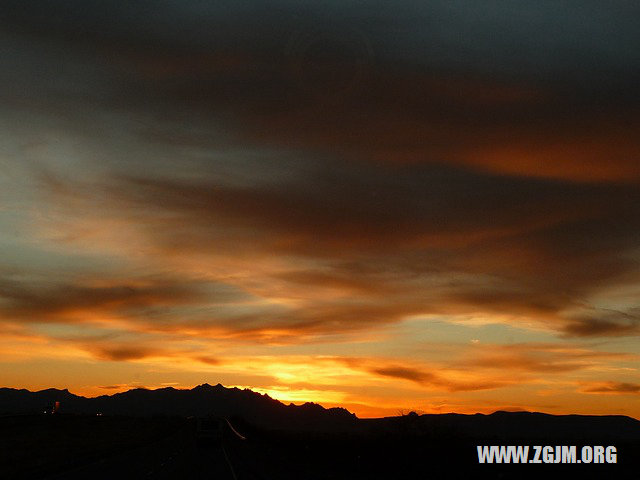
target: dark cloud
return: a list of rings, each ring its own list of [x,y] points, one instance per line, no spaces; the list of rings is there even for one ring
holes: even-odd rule
[[[176,225],[191,225],[180,248],[207,250],[214,245],[227,251],[248,251],[279,255],[291,253],[324,260],[326,267],[280,273],[276,279],[294,287],[349,289],[367,302],[384,292],[385,302],[374,301],[379,313],[368,313],[369,319],[394,310],[399,314],[424,313],[455,310],[455,306],[536,316],[556,322],[557,328],[573,335],[632,334],[636,324],[605,323],[575,319],[557,320],[562,310],[583,307],[588,296],[610,282],[631,277],[636,270],[636,262],[620,253],[632,250],[639,240],[640,192],[634,187],[567,184],[551,181],[516,179],[442,168],[404,168],[370,167],[366,169],[352,166],[325,172],[320,170],[286,185],[257,188],[231,188],[215,184],[184,184],[166,180],[122,179],[117,196],[140,208],[176,213],[174,222],[153,226],[154,240],[176,246]],[[345,314],[327,307],[338,323]],[[352,319],[363,313],[355,307]],[[433,276],[442,275],[434,284]]]
[[[385,376],[413,381],[419,383],[433,381],[434,375],[414,369],[405,367],[391,366],[393,367],[386,367],[373,369],[372,372],[382,376]]]
[[[589,393],[619,394],[640,394],[640,384],[629,383],[621,382],[607,382],[595,385],[587,388],[582,391]]]
[[[579,318],[571,319],[564,328],[567,335],[580,336],[602,336],[635,335],[640,334],[640,317],[637,316],[637,308],[630,311],[632,313],[608,310],[597,310],[589,312],[590,313]]]
[[[632,248],[638,239],[637,202],[640,193],[636,187],[575,185],[470,173],[445,167],[406,167],[402,168],[353,166],[326,162],[318,164],[309,174],[294,175],[291,182],[271,186],[231,187],[214,183],[183,183],[171,180],[123,179],[116,196],[125,196],[134,204],[177,212],[191,222],[214,228],[218,221],[234,226],[260,229],[270,234],[292,239],[283,246],[292,250],[328,246],[365,250],[394,246],[463,247],[468,243],[509,248],[513,237],[521,236],[524,248],[536,249],[540,254],[569,256],[594,255],[614,244],[623,248]]]
[[[450,364],[455,370],[435,368],[427,369],[418,367],[354,358],[344,358],[343,362],[353,368],[361,368],[380,376],[407,380],[423,386],[439,388],[454,392],[463,391],[471,391],[500,388],[511,384],[502,378],[497,378],[493,370],[503,372],[514,370],[521,372],[520,382],[527,381],[530,374],[558,374],[587,369],[615,359],[627,359],[635,357],[629,354],[610,352],[594,351],[589,347],[579,348],[570,344],[544,344],[528,343],[508,345],[475,345],[465,353],[461,361],[452,360]],[[594,393],[611,393],[638,392],[638,386],[624,383],[609,382],[591,387],[583,391]],[[472,372],[481,376],[482,380],[460,380],[455,377],[459,371]]]
[[[218,365],[222,362],[218,359],[210,356],[199,356],[195,358],[197,360],[208,365]]]
[[[632,19],[639,9],[627,3],[611,8],[594,3],[538,4],[533,7],[504,3],[479,8],[467,2],[405,2],[391,10],[381,4],[296,6],[287,2],[207,5],[163,1],[124,6],[69,1],[59,2],[8,3],[3,16],[7,30],[30,40],[14,41],[16,68],[6,69],[7,101],[28,103],[34,98],[66,115],[93,96],[89,110],[144,112],[196,131],[208,118],[222,124],[238,142],[326,152],[360,160],[395,163],[449,162],[497,171],[584,180],[637,180],[640,174],[638,164],[637,115],[640,99],[635,88],[640,74],[640,58],[630,46],[638,43],[640,32]],[[156,120],[140,130],[144,138],[163,137]],[[57,40],[67,45],[52,56],[43,54]],[[203,146],[203,136],[191,133],[181,137]]]
[[[180,313],[166,309],[205,301],[201,287],[180,280],[139,285],[122,282],[105,286],[68,282],[0,283],[4,316],[49,319],[77,310],[103,310],[135,318],[154,318],[161,329],[223,327],[233,334],[251,336],[348,332],[427,313],[498,313],[534,319],[570,336],[634,335],[638,322],[592,315],[589,298],[609,285],[637,280],[637,261],[632,253],[640,241],[640,150],[638,142],[639,74],[637,7],[626,2],[605,6],[597,2],[541,2],[527,6],[514,2],[401,2],[393,8],[373,2],[356,5],[324,2],[322,6],[251,2],[188,3],[165,0],[122,5],[68,1],[4,2],[2,17],[8,62],[0,75],[0,98],[8,107],[8,120],[17,109],[29,118],[47,117],[72,138],[98,138],[98,146],[78,164],[104,168],[101,182],[83,188],[64,178],[62,160],[41,178],[55,205],[66,204],[72,215],[91,209],[131,222],[160,255],[184,254],[302,258],[302,266],[271,274],[274,289],[299,289],[293,297],[304,299],[326,290],[351,290],[352,300],[327,299],[277,311]],[[176,174],[166,179],[151,148],[166,155]],[[273,152],[268,160],[249,160],[237,147]],[[122,158],[102,146],[121,140]],[[252,286],[269,298],[270,288]]]
[[[227,284],[189,279],[155,277],[150,275],[144,278],[134,278],[126,280],[94,280],[86,278],[63,279],[37,277],[29,280],[4,277],[0,283],[0,315],[8,320],[24,322],[46,322],[79,323],[90,321],[97,315],[108,315],[150,326],[166,324],[179,323],[181,315],[191,316],[205,305],[220,305],[246,300],[251,297]]]
[[[539,2],[534,5],[523,5],[517,2],[488,2],[481,6],[469,1],[397,2],[393,7],[377,2],[344,3],[331,1],[320,4],[280,2],[218,2],[140,1],[133,4],[109,4],[98,0],[90,1],[68,0],[54,3],[44,0],[27,2],[5,1],[2,18],[7,25],[30,32],[76,41],[81,39],[88,42],[100,40],[135,46],[155,46],[209,49],[220,41],[226,49],[231,45],[267,52],[279,49],[279,34],[295,31],[333,30],[338,35],[346,28],[360,29],[369,37],[373,48],[384,61],[397,60],[435,66],[464,67],[523,74],[542,69],[568,72],[585,71],[606,61],[607,66],[624,66],[637,59],[637,51],[632,47],[639,34],[634,19],[639,7],[628,2],[618,2],[605,6],[596,1],[554,2]]]
[[[412,381],[423,386],[438,388],[453,392],[485,390],[499,388],[507,384],[503,381],[462,381],[449,378],[445,373],[434,373],[416,368],[397,365],[386,365],[369,368],[370,372],[381,376],[395,378]],[[356,365],[361,362],[351,360],[346,364]]]
[[[92,353],[97,357],[105,360],[116,361],[121,361],[136,360],[148,357],[156,356],[160,353],[153,349],[147,348],[137,345],[96,345],[91,348]]]
[[[588,297],[613,282],[632,282],[637,274],[632,252],[640,238],[640,191],[630,185],[567,184],[559,181],[506,177],[441,166],[407,166],[403,167],[347,165],[336,162],[318,162],[291,169],[289,178],[272,184],[237,186],[202,179],[191,181],[118,176],[103,184],[77,187],[67,181],[48,179],[45,184],[55,203],[65,204],[69,191],[83,192],[83,205],[112,212],[114,216],[131,215],[140,221],[137,227],[162,256],[175,254],[283,256],[293,254],[313,263],[313,267],[288,269],[273,273],[270,279],[256,278],[252,288],[257,295],[271,296],[276,287],[294,298],[309,299],[321,291],[351,292],[351,299],[321,299],[300,308],[227,315],[214,312],[175,323],[175,328],[187,324],[205,329],[216,324],[238,334],[260,336],[260,331],[346,332],[401,320],[404,316],[434,313],[452,314],[479,311],[532,317],[569,336],[637,334],[636,320],[597,311],[588,306]],[[80,289],[61,287],[69,293],[63,297],[48,289],[24,298],[21,304],[39,305],[55,312],[57,301],[69,301],[77,306],[140,302],[151,309],[154,297],[177,305],[204,300],[203,284],[175,280],[136,288],[117,287]],[[219,288],[210,292],[214,297],[243,298]],[[12,301],[19,308],[19,297]]]
[[[130,285],[102,286],[86,286],[75,284],[23,285],[4,282],[0,290],[0,294],[5,301],[2,309],[5,316],[18,316],[22,318],[30,317],[34,321],[40,321],[76,310],[114,310],[130,308],[140,308],[166,302],[183,302],[193,297],[193,293],[179,285],[168,286],[156,285],[142,287]]]
[[[583,320],[571,321],[563,328],[567,335],[574,336],[608,336],[631,335],[637,335],[640,331],[640,327],[638,321],[628,322],[622,324],[614,321],[587,318]]]

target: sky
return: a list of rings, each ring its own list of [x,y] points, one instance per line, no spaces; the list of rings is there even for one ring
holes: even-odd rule
[[[553,413],[640,415],[640,30],[638,1],[399,1],[194,1],[5,0],[0,21],[0,385],[34,390],[55,387],[94,397],[140,387],[190,388],[204,382],[252,389],[289,403],[309,401],[347,408],[363,417],[420,413],[532,410]]]

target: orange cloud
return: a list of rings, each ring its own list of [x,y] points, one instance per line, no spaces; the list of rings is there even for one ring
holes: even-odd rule
[[[595,351],[587,347],[580,347],[569,344],[513,344],[511,345],[475,345],[466,353],[467,359],[461,364],[474,368],[505,370],[517,370],[534,373],[557,374],[593,368],[614,361],[634,360],[635,356],[627,353]]]

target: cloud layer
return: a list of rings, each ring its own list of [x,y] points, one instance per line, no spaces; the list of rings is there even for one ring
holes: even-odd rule
[[[626,342],[640,334],[640,129],[638,6],[629,2],[483,2],[400,2],[391,7],[374,2],[268,3],[144,1],[123,5],[67,0],[59,2],[5,2],[0,20],[4,67],[0,73],[0,248],[6,253],[0,262],[0,321],[7,326],[3,340],[13,358],[31,340],[43,355],[61,344],[71,356],[87,355],[99,362],[181,364],[186,369],[223,369],[243,357],[249,366],[237,368],[238,380],[256,374],[241,349],[341,357],[374,399],[388,382],[465,398],[515,387],[514,378],[526,377],[528,389],[543,382],[541,373],[563,377],[562,387],[549,386],[560,399],[565,388],[590,394],[634,393],[625,369],[637,351]],[[423,321],[426,330],[434,319],[453,325],[505,326],[549,342],[507,345],[491,337],[488,349],[468,344],[447,362],[434,353],[440,346],[401,337],[406,322]],[[359,402],[342,383],[330,398]],[[359,363],[344,353],[345,344],[365,351]],[[135,380],[107,378],[95,384],[118,386]],[[318,392],[313,379],[298,380],[304,391]],[[258,385],[266,391],[287,383],[285,377],[275,383]],[[527,397],[512,390],[513,405]]]

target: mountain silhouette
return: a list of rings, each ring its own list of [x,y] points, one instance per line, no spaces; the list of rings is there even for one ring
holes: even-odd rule
[[[516,411],[518,412],[497,411],[491,414],[474,414],[470,415],[450,413],[444,414],[436,414],[412,415],[374,419],[369,430],[379,432],[398,433],[402,435],[425,436],[433,438],[473,438],[501,442],[515,439],[544,440],[554,439],[577,440],[619,440],[640,441],[640,421],[626,416],[618,415],[554,415],[536,412]],[[360,421],[366,424],[370,420],[364,419]]]
[[[478,463],[478,445],[575,445],[580,456],[583,445],[616,446],[618,463],[603,465],[553,465],[554,475],[570,473],[582,479],[607,478],[638,478],[637,460],[640,456],[640,421],[626,416],[553,415],[543,413],[498,411],[491,414],[411,414],[374,419],[360,419],[343,408],[325,408],[317,404],[289,405],[250,390],[204,384],[191,389],[162,388],[154,390],[139,388],[89,399],[66,390],[50,389],[33,392],[24,389],[0,388],[0,478],[77,480],[86,478],[107,479],[116,477],[161,479],[172,478],[223,478],[281,480],[336,480],[409,478],[541,478],[539,466],[490,465]]]
[[[248,389],[226,388],[219,384],[214,386],[204,384],[190,389],[177,389],[169,387],[152,390],[141,388],[133,389],[125,392],[91,398],[75,395],[66,390],[50,389],[33,392],[24,389],[0,388],[0,415],[31,414],[42,413],[51,408],[56,402],[60,402],[59,412],[65,414],[140,416],[178,416],[182,417],[195,416],[239,417],[261,427],[289,430],[293,429],[332,430],[349,427],[357,422],[357,417],[343,408],[325,408],[317,404],[307,403],[298,406],[291,404],[287,405],[264,394],[257,393]]]
[[[301,405],[285,404],[266,395],[247,389],[227,388],[219,384],[214,386],[204,384],[190,389],[162,388],[154,390],[139,388],[120,393],[91,398],[75,395],[67,390],[49,389],[33,392],[24,389],[0,388],[0,415],[35,414],[50,410],[56,402],[60,402],[59,414],[71,414],[146,417],[154,416],[197,417],[211,416],[242,419],[255,426],[277,430],[334,432],[346,431],[377,435],[412,435],[432,437],[483,438],[503,439],[516,438],[551,438],[640,440],[640,421],[624,416],[554,415],[531,412],[511,412],[499,411],[489,415],[438,414],[408,415],[375,419],[358,419],[356,415],[343,408],[325,408],[312,402]]]

